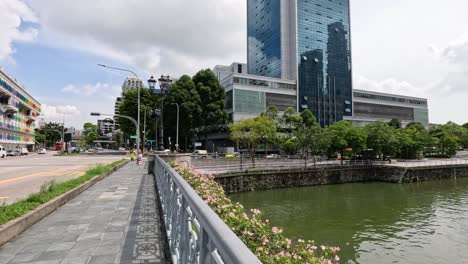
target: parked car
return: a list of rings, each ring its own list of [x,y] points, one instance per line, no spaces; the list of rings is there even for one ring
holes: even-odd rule
[[[22,148],[20,149],[19,149],[21,157],[22,156],[30,154],[29,153],[28,149],[26,148]]]
[[[13,157],[17,156],[21,156],[21,151],[17,149],[15,150],[9,150],[6,152],[6,156],[13,156]]]
[[[47,150],[45,148],[41,148],[40,150],[39,148],[38,154],[47,154]]]
[[[276,154],[270,154],[266,156],[266,159],[276,159],[280,158],[280,155]]]
[[[5,148],[4,147],[0,145],[0,158],[4,158],[8,155],[5,154],[7,154]]]
[[[197,159],[206,159],[208,158],[208,154],[207,150],[195,150],[192,154],[193,157]]]

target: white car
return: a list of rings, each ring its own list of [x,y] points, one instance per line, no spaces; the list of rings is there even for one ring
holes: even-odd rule
[[[47,154],[47,150],[45,148],[41,148],[38,152],[38,154]]]
[[[0,158],[5,158],[7,154],[5,148],[4,147],[0,145]]]

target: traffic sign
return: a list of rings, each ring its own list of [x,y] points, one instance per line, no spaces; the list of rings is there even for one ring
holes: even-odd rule
[[[202,143],[200,142],[195,142],[195,147],[201,147],[202,145]]]
[[[137,136],[130,136],[131,139],[137,139]]]

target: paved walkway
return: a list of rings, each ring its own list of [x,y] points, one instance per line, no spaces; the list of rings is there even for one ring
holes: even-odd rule
[[[114,263],[169,263],[165,258],[165,239],[161,232],[161,225],[159,217],[159,204],[155,198],[154,177],[146,174],[144,166],[138,166],[133,163],[124,167],[82,193],[50,215],[39,222],[11,241],[0,248],[0,264],[27,263],[33,264],[97,263],[101,264]]]

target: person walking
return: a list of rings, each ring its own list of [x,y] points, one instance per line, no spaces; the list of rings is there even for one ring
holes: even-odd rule
[[[134,150],[132,150],[130,156],[132,162],[135,161],[136,154]]]
[[[137,160],[137,164],[140,165],[142,164],[143,155],[141,151],[138,155]]]

